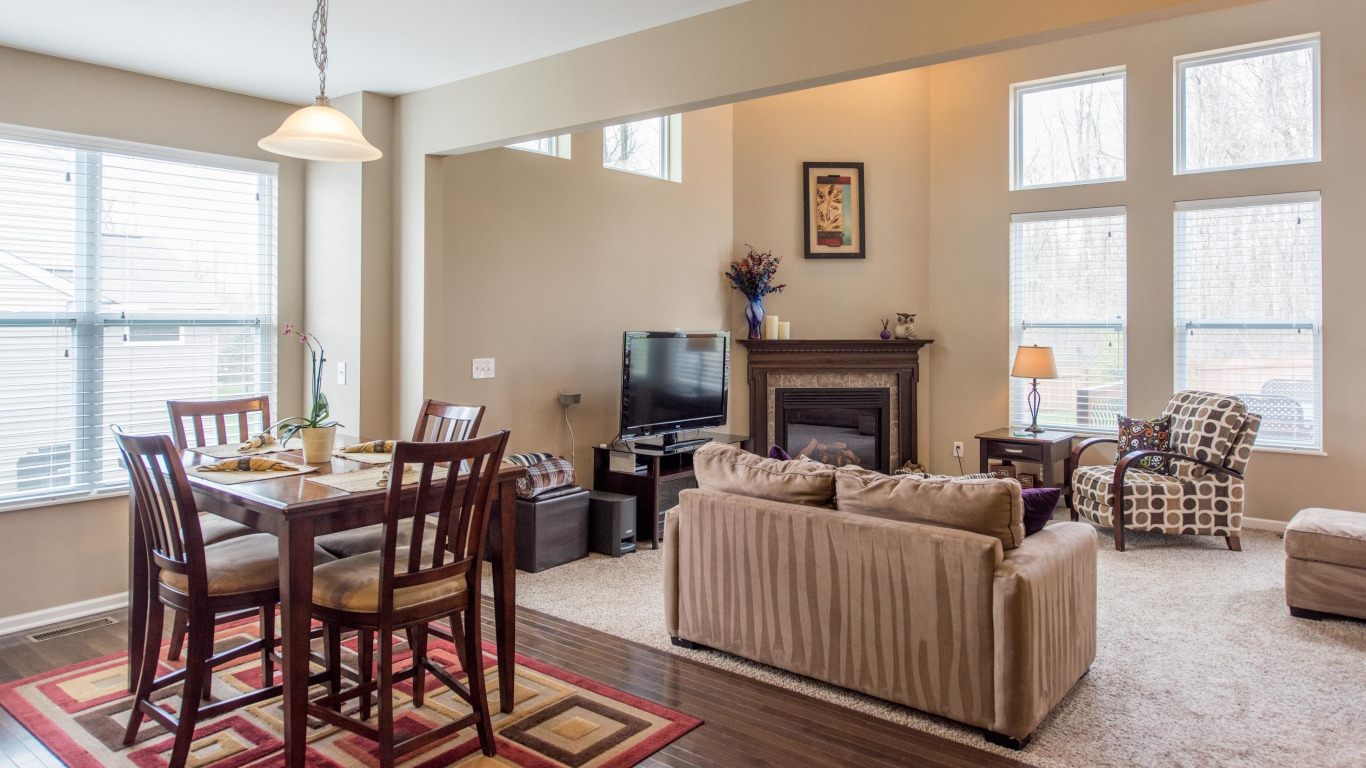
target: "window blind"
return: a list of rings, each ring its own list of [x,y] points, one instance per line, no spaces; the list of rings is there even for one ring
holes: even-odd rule
[[[170,429],[165,404],[168,399],[216,399],[275,391],[276,173],[208,156],[200,160],[81,138],[0,132],[0,505],[16,505],[59,496],[106,491],[127,483],[108,429],[114,424],[136,433],[165,433]]]
[[[1175,365],[1177,389],[1202,389],[1241,396],[1252,411],[1264,416],[1256,444],[1300,450],[1321,450],[1323,423],[1321,401],[1322,314],[1320,198],[1317,192],[1177,203],[1175,217]]]
[[[1013,215],[1011,222],[1010,293],[1011,357],[1020,344],[1053,347],[1059,378],[1038,381],[1042,402],[1039,415],[1040,426],[1088,431],[1111,431],[1126,408],[1126,211],[1121,207]],[[1032,381],[1011,378],[1010,415],[1013,424],[1028,424],[1031,420],[1026,400]]]

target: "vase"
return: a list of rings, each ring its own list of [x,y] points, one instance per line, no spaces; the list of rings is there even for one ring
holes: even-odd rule
[[[304,463],[312,465],[326,463],[330,461],[335,445],[336,426],[316,428],[304,428],[299,432],[302,442]]]
[[[749,339],[756,340],[761,338],[761,328],[765,313],[761,297],[750,298],[745,311],[745,316],[749,326]]]

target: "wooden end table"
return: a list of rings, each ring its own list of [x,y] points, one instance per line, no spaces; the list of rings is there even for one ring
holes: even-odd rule
[[[1060,487],[1066,484],[1057,482],[1055,471],[1056,463],[1068,461],[1075,433],[1050,430],[1038,433],[1032,433],[1023,428],[1007,427],[975,435],[979,441],[980,471],[984,473],[989,471],[989,462],[993,459],[1010,462],[1021,462],[1038,463],[1042,467],[1041,482],[1044,487]]]

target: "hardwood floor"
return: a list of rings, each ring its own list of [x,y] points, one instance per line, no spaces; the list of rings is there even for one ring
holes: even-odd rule
[[[639,764],[644,768],[734,768],[768,766],[791,768],[908,768],[912,766],[1010,768],[1026,764],[717,669],[522,608],[518,612],[518,652],[582,676],[703,719],[706,723]],[[0,684],[124,650],[126,624],[119,624],[36,644],[22,635],[0,636]],[[0,709],[0,768],[32,768],[63,765],[11,717]],[[107,614],[123,621],[123,612]],[[491,638],[492,626],[486,626],[486,637]]]

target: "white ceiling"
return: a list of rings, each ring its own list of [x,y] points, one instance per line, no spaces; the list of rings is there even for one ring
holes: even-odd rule
[[[22,49],[284,101],[306,103],[318,92],[311,49],[311,23],[315,0],[0,0],[0,45]],[[394,95],[418,90],[512,66],[733,5],[745,0],[330,0],[328,93],[335,96],[364,90]]]

